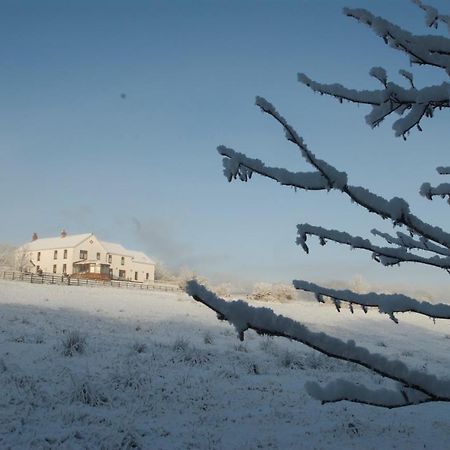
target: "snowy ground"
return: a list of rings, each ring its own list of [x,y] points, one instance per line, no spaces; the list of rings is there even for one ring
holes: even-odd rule
[[[244,343],[240,343],[229,325],[217,321],[215,315],[183,294],[143,292],[105,288],[31,285],[17,282],[0,282],[0,449],[35,449],[123,449],[134,448],[157,449],[374,449],[387,448],[410,449],[450,449],[450,404],[431,404],[393,410],[342,403],[321,406],[303,391],[304,382],[311,379],[326,381],[339,377],[374,384],[385,384],[384,380],[354,365],[330,360],[295,343],[280,339],[263,338],[249,332]],[[342,338],[352,338],[374,350],[404,361],[411,366],[424,367],[444,377],[450,374],[450,328],[448,323],[406,315],[397,326],[386,317],[374,312],[362,318],[364,314],[337,313],[330,307],[306,301],[298,301],[290,304],[264,305]],[[67,339],[75,332],[81,336],[82,352],[67,347]]]

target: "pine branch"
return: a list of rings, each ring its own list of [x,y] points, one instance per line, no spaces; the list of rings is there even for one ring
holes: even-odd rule
[[[372,292],[365,294],[356,293],[349,290],[339,290],[323,287],[307,281],[299,280],[294,280],[293,284],[296,289],[314,293],[318,302],[323,302],[323,297],[329,297],[340,302],[345,302],[365,307],[376,307],[380,313],[389,315],[393,319],[394,313],[402,313],[411,312],[423,315],[435,319],[450,319],[450,304],[439,303],[433,304],[426,301],[420,301],[402,294],[380,294]]]
[[[241,340],[243,341],[245,330],[252,329],[261,335],[266,335],[284,337],[301,343],[330,357],[354,363],[364,367],[382,376],[398,382],[407,387],[423,394],[434,401],[450,401],[450,381],[442,380],[433,375],[415,370],[408,369],[406,365],[396,360],[390,360],[379,354],[370,353],[366,348],[357,346],[353,341],[345,342],[322,333],[312,332],[304,325],[289,318],[276,314],[268,308],[254,308],[242,300],[228,302],[220,298],[192,279],[187,283],[186,292],[196,300],[215,311],[220,320],[226,320],[234,326]]]

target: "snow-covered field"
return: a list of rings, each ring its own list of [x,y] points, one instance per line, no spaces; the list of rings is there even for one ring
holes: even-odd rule
[[[308,396],[303,389],[304,381],[315,379],[325,382],[335,377],[364,381],[369,384],[385,384],[384,380],[359,367],[330,359],[287,340],[263,338],[249,331],[244,343],[239,342],[233,329],[228,324],[217,321],[214,314],[185,295],[104,288],[31,285],[17,282],[0,282],[0,449],[35,449],[128,449],[134,448],[157,449],[385,449],[450,449],[450,404],[433,404],[390,410],[347,403],[322,405]],[[288,304],[266,304],[277,311],[341,338],[354,339],[376,351],[402,360],[412,367],[426,368],[442,377],[449,377],[450,328],[448,323],[410,315],[399,315],[399,326],[375,312],[337,313],[330,307],[306,301],[298,301]]]

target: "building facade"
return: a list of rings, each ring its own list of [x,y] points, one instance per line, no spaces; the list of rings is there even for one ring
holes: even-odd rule
[[[101,241],[92,233],[86,234],[68,235],[63,230],[59,237],[49,238],[40,238],[34,233],[31,242],[23,245],[16,250],[16,266],[22,271],[37,273],[46,273],[96,279],[116,279],[140,282],[154,282],[155,264],[142,252],[128,250],[119,244]]]

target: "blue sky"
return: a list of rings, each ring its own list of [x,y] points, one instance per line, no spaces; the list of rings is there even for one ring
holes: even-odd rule
[[[118,1],[0,1],[0,183],[4,213],[0,222],[0,241],[21,244],[35,231],[42,237],[56,235],[63,227],[70,233],[95,232],[99,237],[141,250],[173,267],[185,266],[216,280],[288,281],[298,277],[315,281],[348,279],[360,274],[372,282],[418,286],[424,282],[443,286],[447,278],[442,274],[413,267],[382,269],[370,260],[370,256],[331,245],[324,248],[314,245],[308,257],[295,244],[296,223],[306,222],[365,235],[374,226],[389,228],[355,207],[339,194],[294,192],[263,179],[254,179],[248,184],[226,182],[215,147],[223,144],[276,165],[301,170],[307,168],[293,146],[284,141],[283,132],[253,105],[256,94],[271,100],[304,138],[314,152],[348,173],[352,184],[362,184],[385,196],[404,195],[418,214],[445,227],[449,218],[445,203],[425,201],[416,194],[422,181],[440,182],[434,168],[447,163],[448,115],[446,111],[424,124],[424,133],[414,132],[406,142],[395,138],[388,122],[374,131],[363,122],[367,109],[315,95],[295,80],[299,70],[322,82],[338,82],[358,88],[378,87],[367,74],[372,66],[382,65],[396,79],[398,68],[410,69],[407,58],[388,48],[365,27],[340,14],[343,6],[365,7],[412,30],[427,33],[420,10],[407,1]],[[441,83],[445,75],[414,67],[417,83]],[[432,3],[445,11],[445,1]]]

